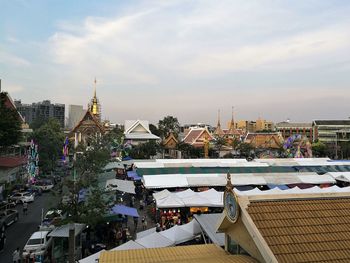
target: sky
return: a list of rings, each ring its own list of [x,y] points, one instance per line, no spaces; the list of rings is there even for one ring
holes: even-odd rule
[[[127,119],[144,119],[154,123],[168,115],[176,116],[181,123],[216,123],[219,108],[221,113],[221,122],[226,123],[231,117],[231,109],[233,105],[235,119],[252,119],[261,118],[277,122],[285,120],[310,122],[314,119],[340,119],[349,117],[350,81],[350,1],[300,0],[295,1],[275,0],[185,0],[110,1],[62,0],[0,0],[0,77],[2,81],[2,90],[8,91],[13,99],[21,99],[24,104],[48,99],[55,103],[73,104],[86,106],[93,95],[94,78],[97,78],[97,95],[102,105],[102,115],[113,122],[122,123]]]

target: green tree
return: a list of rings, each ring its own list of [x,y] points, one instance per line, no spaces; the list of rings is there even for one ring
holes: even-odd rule
[[[64,134],[60,127],[59,122],[55,119],[49,119],[47,122],[33,132],[32,139],[38,144],[39,160],[39,166],[42,171],[46,173],[51,171],[56,167],[56,162],[62,154],[62,149],[64,141]]]
[[[201,148],[197,148],[191,145],[184,142],[180,142],[177,146],[177,148],[180,152],[181,150],[182,158],[200,158],[204,156],[204,150],[201,146]]]
[[[161,152],[161,148],[159,144],[153,141],[150,141],[145,143],[134,146],[133,147],[130,151],[128,155],[134,159],[149,159],[153,156],[157,155],[157,153]]]
[[[227,142],[225,138],[221,136],[215,136],[214,139],[214,146],[219,153],[220,153],[221,150],[223,146],[225,146]]]
[[[97,174],[100,173],[102,168],[109,162],[110,158],[112,144],[111,137],[107,136],[94,136],[89,139],[89,147],[83,144],[79,145],[76,151],[76,160],[74,166],[76,169],[78,178],[82,184],[82,187],[87,187],[96,182],[97,178]]]
[[[104,190],[98,187],[98,175],[102,170],[102,169],[110,160],[111,147],[113,146],[113,140],[120,135],[116,129],[115,134],[108,134],[101,137],[99,136],[93,136],[89,138],[89,146],[81,144],[76,150],[76,160],[74,164],[74,175],[70,178],[66,178],[63,183],[62,190],[68,198],[68,201],[62,205],[62,209],[69,215],[68,222],[76,222],[88,224],[94,226],[103,219],[109,202],[107,195]],[[85,190],[86,194],[86,198],[83,200],[79,197],[82,190]]]
[[[232,146],[232,149],[236,151],[241,142],[239,139],[235,138],[231,141],[230,145]]]
[[[179,122],[177,118],[172,116],[167,116],[162,119],[164,120],[159,120],[158,124],[158,128],[161,136],[163,139],[165,138],[172,132],[177,139],[179,132],[180,134],[180,126]]]
[[[20,140],[21,136],[21,122],[17,111],[6,106],[5,103],[7,97],[7,93],[1,91],[0,96],[0,147],[7,147],[16,144]]]
[[[312,148],[313,156],[318,157],[326,157],[328,153],[328,151],[327,147],[324,143],[320,142],[316,142],[312,144]]]
[[[46,121],[42,116],[37,117],[30,125],[30,128],[34,130],[37,130],[38,129],[43,125],[47,123],[47,119]]]
[[[254,150],[255,148],[249,143],[241,142],[243,143],[240,143],[238,147],[237,148],[237,149],[240,153],[240,155],[245,157],[247,157],[245,158],[250,157],[254,154]]]
[[[161,135],[162,137],[161,131],[155,126],[157,125],[151,124],[149,126],[151,133],[155,135],[160,137]]]

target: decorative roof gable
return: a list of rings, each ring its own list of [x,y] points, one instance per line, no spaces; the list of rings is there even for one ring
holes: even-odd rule
[[[125,134],[136,133],[147,133],[152,134],[150,130],[149,129],[149,125],[148,121],[142,120],[126,120],[125,123]]]
[[[165,139],[163,143],[164,147],[169,148],[176,148],[177,143],[178,145],[178,140],[176,138],[173,133],[170,133],[168,137]]]
[[[105,131],[104,127],[102,125],[96,117],[88,110],[87,110],[85,114],[79,123],[75,126],[71,132],[72,133],[76,132],[83,124],[89,122],[90,124],[94,124],[100,131],[102,133],[106,132]]]
[[[191,128],[189,132],[188,132],[186,136],[183,140],[184,142],[195,146],[199,146],[203,145],[205,139],[207,139],[209,141],[213,140],[213,138],[209,131],[208,132],[207,128]]]

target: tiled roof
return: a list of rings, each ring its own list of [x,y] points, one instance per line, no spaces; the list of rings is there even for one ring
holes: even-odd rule
[[[342,197],[336,198],[292,199],[267,201],[265,200],[259,200],[251,201],[247,209],[248,213],[274,255],[279,262],[350,262],[350,198]]]
[[[14,167],[21,166],[27,163],[27,157],[25,156],[18,156],[14,157],[0,157],[0,167],[6,167],[10,168]]]
[[[117,251],[108,251],[102,252],[98,263],[127,263],[146,263],[150,262],[155,263],[176,263],[180,262],[197,263],[207,263],[211,262],[226,263],[257,263],[257,261],[250,257],[242,255],[229,255],[222,249],[215,245],[212,244],[208,245],[196,245],[172,247],[131,250]]]
[[[191,129],[187,135],[186,136],[184,140],[185,143],[192,144],[197,137],[203,132],[203,129]]]

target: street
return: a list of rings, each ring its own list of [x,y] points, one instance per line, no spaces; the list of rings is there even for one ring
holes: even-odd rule
[[[0,262],[3,263],[12,262],[12,254],[18,246],[22,252],[22,250],[25,244],[33,232],[37,231],[41,220],[42,213],[42,209],[44,209],[44,214],[50,208],[56,205],[55,197],[50,193],[43,193],[42,196],[36,196],[34,202],[28,205],[28,215],[23,215],[22,209],[22,205],[17,205],[15,209],[17,209],[19,213],[19,220],[15,223],[10,226],[6,229],[6,236],[7,238],[4,251],[0,252]]]

